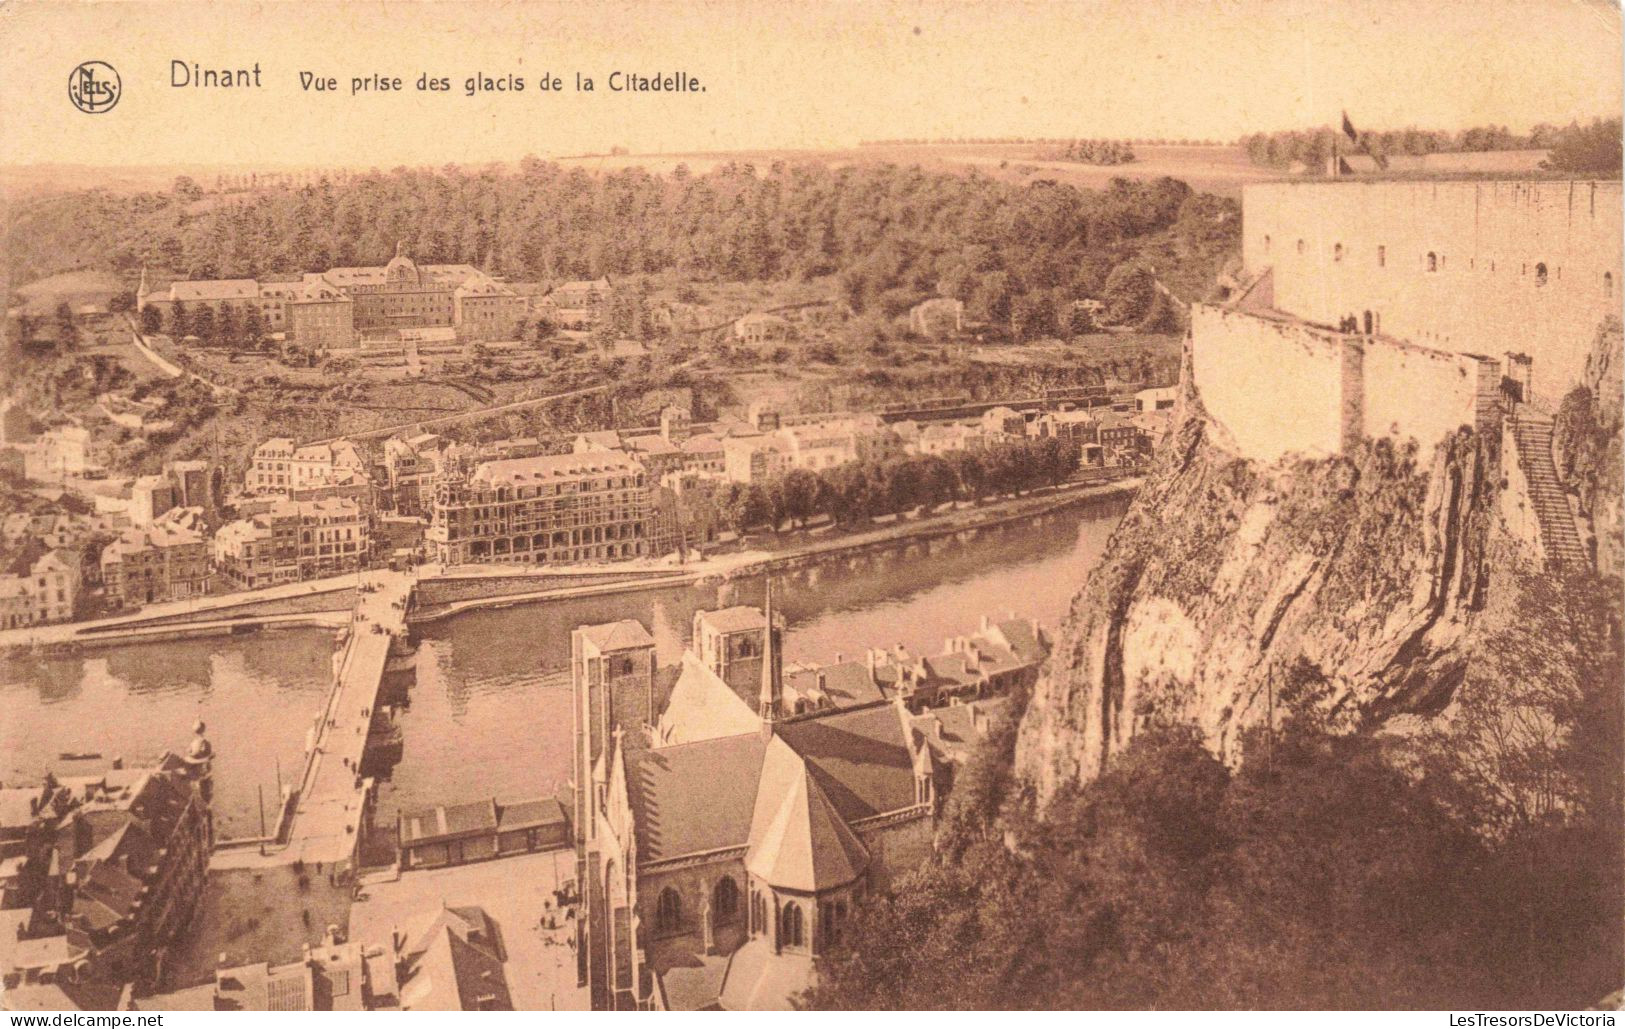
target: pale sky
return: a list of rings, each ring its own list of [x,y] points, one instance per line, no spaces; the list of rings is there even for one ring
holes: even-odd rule
[[[841,146],[872,138],[963,136],[1237,137],[1244,132],[1334,123],[1344,107],[1361,128],[1456,128],[1491,122],[1515,129],[1621,112],[1621,15],[1601,0],[1198,0],[1013,3],[625,3],[129,2],[0,1],[0,153],[6,163],[419,165],[565,155],[620,145],[637,152]],[[120,102],[104,114],[81,114],[67,100],[68,73],[91,58],[114,65],[123,81]],[[263,89],[217,90],[170,87],[171,59],[217,68],[260,66]],[[609,93],[606,78],[612,70],[690,73],[707,86],[704,93],[659,96]],[[476,73],[525,76],[524,93],[467,98],[462,80]],[[404,93],[350,97],[350,78],[375,72],[403,78]],[[578,71],[597,80],[595,93],[543,94],[534,80],[545,71],[572,83]],[[301,92],[300,70],[339,78],[338,95]],[[450,94],[420,94],[415,81],[424,72],[451,79]]]

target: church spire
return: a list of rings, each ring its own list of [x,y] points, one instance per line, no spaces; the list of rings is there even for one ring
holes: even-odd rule
[[[398,238],[395,253],[395,257],[399,258],[399,257],[403,256],[403,251],[404,241],[399,239]]]
[[[779,719],[782,700],[782,664],[778,650],[772,601],[771,579],[767,579],[764,606],[765,621],[759,711],[765,734],[771,734],[773,723]]]

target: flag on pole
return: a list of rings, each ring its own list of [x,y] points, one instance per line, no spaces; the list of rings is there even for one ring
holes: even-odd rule
[[[1351,142],[1358,143],[1360,139],[1345,110],[1342,114],[1342,130]]]

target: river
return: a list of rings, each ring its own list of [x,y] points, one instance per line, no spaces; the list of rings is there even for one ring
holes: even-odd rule
[[[217,821],[221,837],[257,834],[259,788],[271,807],[279,762],[284,782],[298,773],[306,727],[323,703],[330,674],[331,633],[286,630],[254,636],[136,645],[72,656],[0,659],[0,779],[23,782],[52,767],[71,775],[76,765],[58,760],[59,751],[92,752],[149,762],[167,747],[185,747],[194,721],[203,719],[216,752]],[[651,628],[662,664],[675,662],[686,645],[695,611],[735,603],[760,604],[764,579],[757,575],[714,587],[691,586],[469,612],[421,627],[416,684],[397,719],[405,740],[402,759],[379,788],[376,824],[385,829],[402,808],[496,797],[507,799],[556,793],[570,774],[569,636],[575,626],[632,617]],[[1034,616],[1051,628],[1058,624],[1128,503],[1106,498],[1028,519],[857,557],[833,557],[809,569],[774,576],[775,605],[787,619],[786,660],[826,661],[901,642],[917,652],[935,653],[947,637],[972,631],[982,614]]]

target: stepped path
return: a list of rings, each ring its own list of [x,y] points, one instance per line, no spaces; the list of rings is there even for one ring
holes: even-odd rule
[[[1529,485],[1530,498],[1540,527],[1542,544],[1548,567],[1553,570],[1584,567],[1590,564],[1577,529],[1568,499],[1559,482],[1552,452],[1553,424],[1549,417],[1520,411],[1514,424],[1519,460]]]

